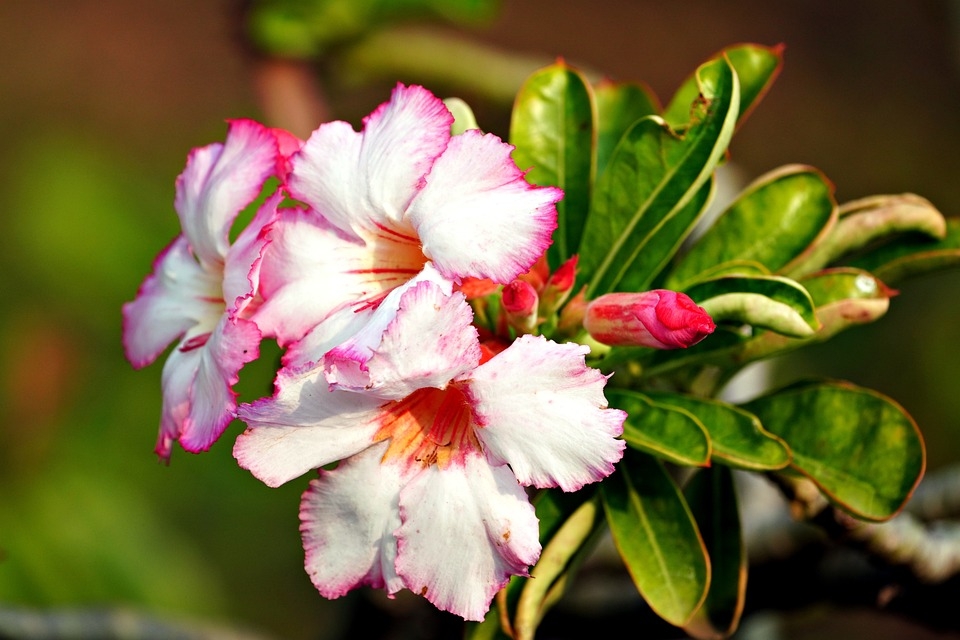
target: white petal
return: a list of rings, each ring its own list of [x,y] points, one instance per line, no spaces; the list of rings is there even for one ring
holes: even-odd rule
[[[200,262],[208,267],[222,266],[229,244],[229,230],[238,213],[257,197],[266,178],[276,171],[278,156],[277,139],[270,130],[252,120],[232,120],[229,125],[225,144],[216,143],[194,150],[189,156],[186,167],[177,179],[175,203],[183,231]]]
[[[244,317],[244,313],[249,314],[251,305],[259,288],[259,275],[262,254],[269,240],[268,229],[278,216],[277,206],[284,197],[283,191],[277,191],[262,204],[254,218],[241,232],[227,253],[224,270],[223,295],[229,310],[234,311]]]
[[[283,369],[278,373],[274,396],[239,408],[238,415],[250,427],[236,439],[233,452],[239,464],[269,486],[278,486],[308,471],[351,456],[370,446],[379,427],[380,407],[385,401],[368,395],[341,391],[330,391],[321,368],[309,367],[300,370]]]
[[[475,129],[452,138],[444,154],[437,160],[426,179],[426,185],[411,204],[408,215],[422,242],[424,253],[446,277],[459,281],[464,277],[488,278],[498,283],[506,284],[528,269],[550,244],[552,232],[557,227],[555,203],[563,196],[560,189],[535,187],[529,184],[510,156],[513,147],[491,134],[484,135]]]
[[[179,440],[185,450],[193,452],[205,451],[218,439],[235,415],[237,394],[231,389],[239,380],[239,372],[243,365],[257,358],[259,354],[260,333],[254,323],[238,318],[230,318],[225,313],[220,322],[204,346],[197,348],[201,353],[196,375],[191,388],[189,414],[182,427]]]
[[[310,331],[342,308],[349,307],[355,311],[376,307],[391,289],[408,281],[422,269],[425,260],[417,244],[393,239],[379,240],[366,234],[367,240],[351,239],[314,212],[297,209],[282,209],[279,220],[270,229],[270,243],[264,251],[260,269],[260,290],[264,301],[253,318],[264,333],[275,337],[284,346],[301,339]]]
[[[333,312],[311,330],[301,339],[289,345],[282,358],[283,366],[289,368],[300,368],[308,364],[318,362],[326,353],[352,336],[365,326],[374,312],[372,308],[356,310],[350,307],[345,307]]]
[[[476,366],[481,356],[476,329],[472,326],[473,312],[461,293],[452,293],[452,283],[443,279],[429,263],[418,277],[390,293],[363,329],[343,344],[331,350],[324,358],[328,382],[343,388],[368,391],[385,398],[400,399],[421,388],[428,387],[443,388],[452,379]]]
[[[492,467],[477,453],[465,456],[462,467],[454,463],[441,470],[437,465],[430,466],[415,476],[401,489],[400,502],[402,524],[396,534],[398,541],[397,571],[409,589],[422,595],[440,609],[454,613],[468,620],[482,620],[495,594],[514,575],[524,575],[539,557],[540,549],[537,517],[524,492],[507,466]]]
[[[224,305],[221,299],[220,278],[218,274],[205,271],[190,252],[187,239],[181,234],[155,260],[152,274],[144,280],[135,300],[123,306],[124,331],[123,339],[126,356],[136,368],[150,364],[173,341],[198,324],[207,324],[205,331],[209,331],[223,313]]]
[[[191,391],[201,359],[202,352],[198,349],[189,349],[183,350],[178,347],[171,352],[164,363],[161,380],[162,390],[162,405],[160,430],[155,451],[162,460],[169,460],[173,443],[179,439],[189,412]],[[191,331],[185,337],[184,344],[201,337]]]
[[[397,545],[393,533],[400,525],[398,498],[400,483],[399,469],[394,465],[381,465],[381,458],[388,444],[384,442],[341,462],[334,471],[320,471],[320,477],[312,481],[303,496],[300,509],[301,533],[305,555],[305,568],[313,583],[324,597],[337,598],[360,586],[385,588],[391,595],[404,587],[394,568]]]
[[[453,117],[440,100],[421,87],[397,85],[389,102],[381,105],[365,119],[363,133],[357,133],[346,122],[331,122],[320,126],[293,158],[289,186],[294,197],[310,205],[344,232],[356,234],[360,229],[372,230],[382,225],[398,231],[406,230],[402,215],[421,184],[423,177],[446,146]]]
[[[509,347],[476,369],[469,378],[465,391],[471,400],[475,418],[482,427],[475,431],[491,461],[509,463],[521,483],[538,487],[558,486],[568,492],[609,475],[622,455],[624,442],[618,439],[626,413],[608,408],[603,392],[606,379],[599,371],[586,366],[584,362],[588,347],[572,343],[558,344],[539,337],[526,335],[519,338]]]

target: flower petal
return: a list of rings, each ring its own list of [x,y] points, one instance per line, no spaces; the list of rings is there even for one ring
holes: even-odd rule
[[[606,379],[599,371],[586,366],[583,359],[589,347],[571,343],[558,344],[538,336],[520,336],[510,347],[476,369],[467,381],[466,392],[472,403],[475,419],[483,426],[475,431],[491,461],[509,464],[521,483],[538,487],[558,486],[565,491],[573,491],[612,473],[615,464],[622,456],[624,442],[618,439],[626,416],[623,411],[608,408],[603,392]]]
[[[251,120],[229,120],[226,141],[195,149],[189,156],[186,167],[177,179],[175,203],[183,231],[199,260],[205,267],[222,266],[229,244],[229,230],[238,213],[257,197],[266,178],[276,171],[278,159],[278,142],[271,130]]]
[[[225,301],[228,305],[228,311],[234,312],[244,317],[252,311],[251,305],[254,301],[259,288],[259,276],[262,255],[269,240],[268,231],[278,215],[277,208],[284,195],[281,191],[277,191],[262,204],[254,218],[241,232],[227,253],[224,270],[223,293]]]
[[[356,133],[348,123],[338,121],[321,125],[292,159],[293,168],[289,178],[289,185],[292,195],[313,207],[343,232],[357,234],[360,229],[373,230],[383,226],[399,231],[404,230],[403,214],[420,186],[423,177],[446,146],[453,118],[441,100],[422,87],[398,84],[388,102],[381,105],[365,119],[363,133]]]
[[[247,423],[248,429],[237,438],[232,452],[239,464],[269,486],[276,487],[308,471],[351,456],[370,446],[379,427],[380,407],[385,401],[369,395],[340,391],[330,391],[321,367],[309,366],[298,370],[283,369],[278,373],[274,397],[239,407],[238,416]]]
[[[135,299],[123,306],[123,340],[126,357],[137,369],[150,364],[172,342],[199,323],[208,325],[201,332],[210,330],[223,312],[219,277],[205,271],[191,253],[187,239],[181,235],[176,238],[155,260],[152,274],[145,279]]]
[[[260,270],[260,290],[264,300],[254,317],[264,334],[276,337],[282,346],[301,339],[316,326],[344,307],[360,310],[378,305],[388,291],[412,278],[422,269],[425,260],[417,243],[398,240],[391,237],[379,240],[367,234],[372,246],[362,239],[350,239],[315,212],[298,209],[282,209],[279,220],[270,229],[270,244],[265,248]]]
[[[305,554],[305,568],[313,583],[324,597],[336,598],[359,586],[385,587],[391,595],[404,587],[394,567],[397,545],[393,533],[400,525],[398,498],[400,486],[400,470],[394,465],[383,465],[379,462],[387,446],[385,441],[344,461],[333,471],[320,471],[320,477],[311,481],[301,501],[300,528]]]
[[[452,293],[452,283],[443,279],[428,262],[423,272],[407,284],[392,291],[377,309],[366,326],[353,337],[329,352],[324,358],[327,380],[332,386],[359,391],[364,390],[385,398],[400,399],[421,388],[428,387],[444,388],[452,379],[476,366],[481,355],[476,330],[472,325],[473,312],[461,293]]]
[[[183,425],[179,440],[184,449],[191,452],[205,451],[218,439],[234,417],[236,409],[236,394],[232,389],[239,379],[239,372],[243,365],[257,358],[259,354],[260,332],[253,322],[238,318],[230,318],[225,313],[204,346],[198,349],[201,353],[196,375],[191,388],[189,415]]]
[[[428,467],[412,478],[400,491],[400,512],[403,523],[396,533],[398,544],[397,571],[409,589],[422,595],[440,609],[454,613],[468,620],[482,620],[496,592],[505,585],[511,575],[527,575],[528,567],[537,561],[540,551],[538,524],[533,507],[507,466],[492,467],[477,453],[465,457],[463,466],[452,464],[443,469],[436,465]]]
[[[563,192],[556,188],[531,186],[509,155],[513,148],[495,136],[470,130],[453,138],[426,178],[426,184],[411,204],[408,215],[421,240],[424,253],[446,277],[458,281],[463,277],[488,278],[500,284],[506,284],[530,268],[550,244],[552,232],[557,227],[555,203],[562,198]]]

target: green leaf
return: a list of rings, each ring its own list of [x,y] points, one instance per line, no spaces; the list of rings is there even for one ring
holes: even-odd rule
[[[644,291],[652,288],[652,284],[672,258],[702,217],[715,192],[715,181],[711,178],[702,186],[683,208],[657,228],[651,232],[644,251],[640,252],[635,258],[630,270],[624,274],[616,289],[620,291]]]
[[[710,559],[712,572],[708,595],[703,605],[683,629],[693,637],[711,640],[728,636],[736,630],[744,607],[747,580],[748,560],[743,540],[736,492],[731,471],[724,467],[699,470],[685,486],[683,493],[695,517]]]
[[[727,276],[701,282],[689,288],[686,293],[706,310],[714,320],[740,323],[794,337],[805,337],[811,335],[820,327],[811,297],[801,285],[792,280],[776,276]]]
[[[564,190],[564,199],[557,204],[558,226],[548,253],[550,265],[556,268],[578,251],[590,200],[595,167],[593,150],[596,143],[593,102],[590,87],[580,73],[559,62],[532,74],[518,93],[512,113],[510,139],[515,148],[512,156],[520,169],[529,169],[526,179],[535,185],[559,187]]]
[[[837,213],[832,186],[817,169],[798,165],[789,165],[765,174],[748,186],[679,262],[664,282],[667,289],[683,290],[701,278],[703,273],[729,262],[750,261],[760,263],[771,272],[784,271],[833,226]]]
[[[765,430],[756,416],[742,409],[722,401],[664,392],[649,392],[645,394],[658,404],[682,409],[695,416],[708,432],[712,449],[711,456],[713,461],[740,468],[754,470],[767,470],[780,469],[790,464],[791,452],[783,440]]]
[[[960,266],[960,219],[950,217],[946,222],[946,231],[942,240],[934,241],[927,237],[914,235],[902,237],[881,246],[850,261],[851,265],[871,272],[878,278],[888,284],[895,285],[907,278],[955,267]]]
[[[455,97],[444,99],[444,104],[454,117],[454,122],[451,128],[451,135],[458,135],[467,130],[475,129],[479,129],[478,123],[472,110],[468,104],[463,100]]]
[[[894,401],[879,393],[843,382],[807,383],[788,387],[750,402],[744,407],[757,415],[766,429],[783,438],[793,450],[792,467],[811,479],[833,503],[859,518],[877,521],[889,519],[900,510],[920,480],[925,466],[925,451],[919,430],[910,416]]]
[[[839,208],[839,223],[789,272],[791,277],[811,273],[836,262],[840,258],[896,234],[915,233],[937,240],[945,237],[947,229],[945,220],[940,212],[927,200],[911,193],[894,196],[873,196],[847,203]]]
[[[606,389],[606,395],[611,406],[624,410],[628,415],[624,427],[623,437],[629,446],[682,465],[703,466],[709,463],[711,451],[710,441],[705,428],[695,416],[684,409],[655,402],[639,392],[622,389]]]
[[[518,640],[532,640],[540,621],[550,606],[561,597],[566,586],[565,576],[582,560],[584,548],[593,540],[604,522],[599,499],[594,498],[581,502],[580,506],[567,517],[545,545],[537,563],[531,571],[531,578],[525,581],[516,606],[516,612],[513,624],[514,638]]]
[[[659,461],[644,454],[628,450],[616,471],[602,484],[601,494],[615,544],[639,592],[654,611],[669,623],[680,626],[689,621],[706,597],[710,579],[710,564],[699,532],[688,507],[679,490]]]
[[[523,597],[524,614],[517,613],[520,625],[532,632],[543,615],[552,603],[552,589],[567,572],[572,570],[584,548],[590,541],[588,536],[581,537],[579,547],[574,543],[577,531],[583,533],[584,512],[597,512],[596,492],[586,490],[568,493],[558,490],[545,490],[536,494],[532,500],[539,523],[539,539],[544,548],[541,558],[545,565],[541,570],[534,569],[536,580],[514,575],[505,589],[507,593],[498,597],[494,605],[481,623],[467,622],[465,637],[469,640],[505,640],[511,638],[502,630],[502,620],[510,621],[518,610],[518,604]],[[554,538],[562,535],[561,540],[554,546]],[[584,508],[586,502],[594,502],[591,506]],[[574,523],[567,524],[572,519]]]
[[[838,268],[823,271],[800,279],[800,283],[807,289],[815,304],[817,317],[821,325],[813,335],[806,338],[796,339],[768,332],[763,333],[745,341],[736,357],[740,364],[782,353],[813,343],[824,342],[838,333],[850,327],[875,321],[884,315],[889,307],[889,299],[894,293],[870,273],[853,268]]]
[[[641,118],[659,113],[660,109],[656,98],[647,87],[633,83],[618,83],[608,80],[603,80],[594,87],[594,92],[597,110],[597,159],[596,164],[597,176],[603,172],[617,144],[630,127]]]
[[[725,54],[732,65],[740,81],[741,95],[738,117],[738,121],[745,119],[768,90],[779,73],[782,63],[783,46],[768,47],[754,44],[742,44],[726,48],[713,58],[718,59]],[[684,123],[689,116],[689,106],[698,94],[697,84],[695,76],[691,76],[679,88],[663,114],[664,119],[675,126]]]
[[[724,59],[705,64],[697,71],[703,99],[698,100],[694,119],[686,129],[674,132],[662,119],[653,116],[642,119],[632,126],[617,146],[604,173],[598,181],[581,245],[578,268],[582,279],[589,282],[587,297],[592,298],[615,290],[626,275],[632,271],[639,256],[645,251],[658,230],[686,208],[712,174],[713,170],[725,152],[733,132],[739,101],[739,85],[733,70]]]

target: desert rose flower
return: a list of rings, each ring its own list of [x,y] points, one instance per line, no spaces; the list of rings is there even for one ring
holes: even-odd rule
[[[209,448],[234,416],[236,395],[232,390],[241,367],[258,356],[261,333],[249,316],[256,302],[260,256],[267,241],[265,231],[275,216],[279,193],[268,199],[231,246],[229,232],[237,214],[257,197],[266,179],[277,171],[279,159],[276,133],[251,120],[231,120],[225,142],[194,149],[176,183],[175,205],[183,232],[156,258],[153,270],[141,286],[135,300],[123,306],[125,354],[136,368],[151,364],[173,340],[179,342],[165,362],[162,375],[163,400],[160,431],[155,452],[169,460],[173,441],[179,441],[186,450],[196,452]]]
[[[531,186],[510,156],[513,147],[493,135],[471,130],[451,137],[452,116],[441,100],[422,87],[397,85],[390,99],[365,118],[361,133],[342,121],[323,123],[293,156],[286,187],[291,196],[308,207],[284,210],[262,262],[261,285],[265,302],[256,315],[258,325],[288,349],[284,363],[304,363],[303,352],[325,352],[355,332],[391,290],[415,277],[429,260],[446,279],[458,283],[467,277],[486,278],[503,285],[527,270],[546,249],[556,225],[555,203],[562,197],[561,189]]]
[[[612,293],[603,295],[588,304],[583,322],[585,328],[595,340],[611,346],[643,346],[658,349],[686,348],[700,341],[715,330],[715,324],[708,314],[685,294],[668,290],[653,290],[640,293]]]
[[[320,593],[334,599],[361,585],[383,588],[391,595],[404,588],[422,595],[436,606],[471,620],[482,620],[493,597],[512,575],[525,575],[539,557],[538,522],[523,486],[558,487],[569,492],[609,475],[623,453],[622,429],[625,413],[608,407],[603,394],[606,376],[584,364],[587,347],[525,335],[484,363],[467,300],[428,263],[419,276],[388,294],[362,330],[309,366],[281,370],[273,397],[239,408],[248,429],[238,438],[233,452],[241,465],[272,487],[341,459],[334,470],[321,470],[303,496],[300,516],[306,569]]]

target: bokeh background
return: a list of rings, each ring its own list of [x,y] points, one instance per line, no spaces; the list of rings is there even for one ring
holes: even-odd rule
[[[245,16],[255,3],[218,0],[4,0],[0,5],[0,473],[0,614],[38,610],[140,616],[202,629],[201,637],[339,638],[357,630],[357,619],[385,607],[407,620],[407,636],[370,626],[368,637],[427,637],[448,623],[418,619],[406,599],[391,604],[364,593],[328,603],[315,592],[303,571],[296,508],[307,478],[271,491],[235,465],[229,452],[237,424],[205,455],[176,451],[168,468],[152,455],[160,409],[160,363],[135,373],[122,356],[120,306],[134,296],[154,257],[178,231],[172,187],[190,148],[223,139],[226,118],[248,116],[308,132],[319,115],[357,121],[382,101],[396,80],[422,82],[443,96],[457,91],[476,104],[481,126],[506,137],[510,96],[522,75],[557,58],[615,79],[645,81],[664,101],[697,64],[726,45],[747,41],[786,45],[784,70],[770,93],[733,140],[730,157],[745,180],[792,161],[816,166],[835,182],[840,202],[871,194],[916,191],[949,215],[960,215],[960,3],[947,0],[883,3],[866,0],[747,1],[506,0],[482,20],[428,23],[445,42],[462,43],[464,55],[456,73],[377,58],[377,42],[364,49],[364,59],[326,55],[304,110],[282,92],[303,89],[304,68],[264,60],[250,43]],[[810,374],[846,378],[893,396],[916,418],[928,441],[930,469],[946,468],[960,460],[960,326],[957,303],[960,278],[947,272],[906,283],[885,320],[778,363],[774,381]],[[247,366],[241,381],[241,395],[249,400],[269,391],[269,354],[261,366]],[[489,66],[468,55],[473,46],[515,55]],[[486,90],[467,90],[463,79],[482,84],[502,70]],[[806,637],[802,623],[790,637]]]

